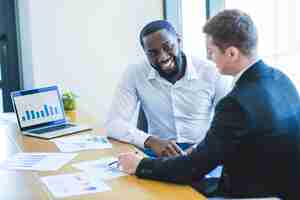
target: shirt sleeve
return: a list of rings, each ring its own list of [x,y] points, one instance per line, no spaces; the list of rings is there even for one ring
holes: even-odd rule
[[[241,135],[247,134],[247,115],[238,102],[227,97],[220,101],[216,108],[216,113],[210,129],[208,132],[207,137],[189,154],[185,156],[170,157],[166,158],[154,159],[144,158],[137,167],[136,175],[141,178],[153,179],[158,180],[183,184],[189,184],[196,180],[198,181],[219,164],[224,164],[224,161],[234,155],[237,149]]]
[[[136,110],[138,106],[139,101],[135,83],[136,81],[135,74],[134,70],[135,66],[129,66],[123,75],[123,76],[117,87],[105,124],[106,129],[108,137],[114,138],[118,140],[136,145],[139,147],[144,148],[144,142],[150,135],[136,128],[136,124],[131,123],[133,117]]]

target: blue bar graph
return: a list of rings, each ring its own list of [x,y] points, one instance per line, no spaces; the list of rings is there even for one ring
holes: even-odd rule
[[[29,111],[25,111],[27,119],[27,120],[31,120]]]
[[[54,115],[53,108],[54,107],[50,106],[50,112],[51,116]]]
[[[35,113],[32,109],[31,111],[31,115],[32,119],[33,119],[37,118],[35,117]]]
[[[37,111],[33,110],[27,110],[25,111],[25,115],[21,117],[22,121],[27,121],[37,119],[49,117],[54,116],[59,114],[59,108],[56,106],[48,105],[44,104],[42,110]]]
[[[50,116],[49,115],[48,106],[46,105],[44,105],[45,113],[46,113],[46,117]]]

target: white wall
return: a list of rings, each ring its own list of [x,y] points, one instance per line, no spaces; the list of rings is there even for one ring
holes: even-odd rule
[[[95,118],[98,125],[100,125],[104,122],[106,114],[110,105],[115,87],[126,65],[132,62],[136,62],[144,56],[138,40],[138,34],[143,25],[152,20],[163,18],[163,4],[161,0],[90,0],[86,1],[82,0],[49,0],[45,1],[37,0],[18,0],[20,23],[23,71],[24,75],[24,88],[37,87],[52,84],[57,84],[62,88],[71,89],[79,95],[79,110],[82,116]]]

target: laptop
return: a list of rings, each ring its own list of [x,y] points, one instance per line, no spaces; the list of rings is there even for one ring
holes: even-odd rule
[[[17,118],[18,124],[22,133],[22,134],[41,138],[48,139],[84,131],[92,129],[87,126],[74,124],[67,121],[64,110],[62,99],[57,86],[50,86],[36,89],[16,91],[11,93],[12,102]]]

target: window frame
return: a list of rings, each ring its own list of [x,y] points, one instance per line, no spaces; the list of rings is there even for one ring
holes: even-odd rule
[[[171,22],[175,27],[179,34],[180,33],[181,35],[182,31],[182,0],[164,0],[163,3],[164,19],[165,19]],[[205,0],[206,6],[206,15],[207,19],[214,15],[221,10],[225,8],[225,0]]]

